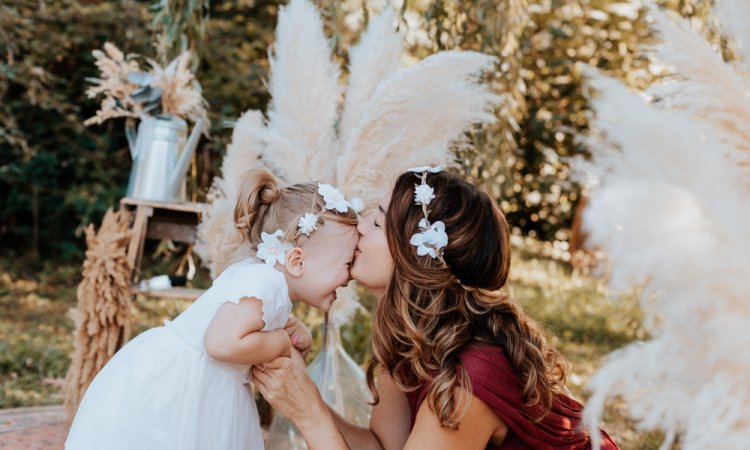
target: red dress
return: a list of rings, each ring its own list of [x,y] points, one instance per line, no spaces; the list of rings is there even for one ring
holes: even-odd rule
[[[533,422],[534,410],[523,403],[521,384],[512,369],[503,349],[495,346],[469,346],[458,356],[470,378],[473,395],[482,400],[507,426],[508,432],[500,447],[487,446],[488,449],[516,450],[539,449],[591,449],[589,434],[581,428],[583,406],[572,398],[564,395],[558,395],[549,414],[539,423]],[[420,388],[407,394],[411,411],[411,427],[413,428],[417,412],[427,393],[429,383],[424,383]],[[602,430],[602,450],[618,450],[617,444]]]

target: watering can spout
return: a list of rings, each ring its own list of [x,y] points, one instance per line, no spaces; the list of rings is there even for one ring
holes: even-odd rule
[[[169,181],[170,190],[175,198],[177,196],[183,183],[188,165],[199,141],[204,125],[203,119],[198,119],[195,124],[185,144],[185,146],[179,158],[176,162]]]

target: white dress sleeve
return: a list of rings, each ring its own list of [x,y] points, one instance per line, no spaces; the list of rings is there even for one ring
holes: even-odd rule
[[[262,319],[265,325],[261,331],[268,331],[283,328],[287,321],[291,312],[292,304],[289,298],[286,280],[283,273],[263,263],[249,259],[234,263],[225,269],[214,282],[211,289],[216,291],[212,296],[221,304],[227,302],[238,303],[243,297],[253,297],[259,299],[262,304]]]

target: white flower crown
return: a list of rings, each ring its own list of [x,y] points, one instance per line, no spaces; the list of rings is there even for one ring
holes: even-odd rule
[[[420,232],[414,234],[411,238],[410,243],[416,247],[418,256],[430,255],[433,259],[439,259],[444,265],[443,252],[448,243],[448,237],[445,231],[445,226],[443,222],[437,221],[431,224],[428,219],[429,211],[427,208],[430,202],[435,198],[434,189],[426,183],[426,178],[429,173],[437,173],[443,170],[444,166],[440,165],[435,167],[425,166],[408,169],[415,174],[421,180],[421,184],[415,184],[415,203],[422,207],[424,218],[420,220],[419,225]]]
[[[362,201],[356,198],[349,202],[342,192],[333,186],[328,184],[319,183],[317,192],[321,195],[325,203],[321,210],[316,213],[306,213],[299,218],[297,225],[297,231],[294,237],[294,242],[302,235],[309,236],[316,230],[320,219],[326,211],[335,211],[339,213],[345,213],[350,208],[359,213],[362,208]],[[286,253],[295,246],[290,242],[282,242],[285,233],[280,229],[271,234],[261,232],[262,242],[258,244],[256,256],[268,265],[273,266],[277,263],[286,264]]]

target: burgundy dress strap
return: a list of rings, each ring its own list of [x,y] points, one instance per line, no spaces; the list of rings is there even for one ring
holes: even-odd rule
[[[487,447],[488,449],[519,450],[533,449],[537,450],[586,449],[591,448],[589,434],[581,428],[583,408],[580,403],[565,395],[558,395],[549,414],[540,423],[533,420],[536,410],[524,404],[522,398],[522,387],[518,378],[513,371],[503,349],[497,346],[483,346],[473,345],[468,347],[460,354],[459,358],[467,371],[471,383],[472,393],[486,404],[508,426],[508,434],[500,447]],[[425,383],[417,390],[407,394],[411,411],[411,425],[413,428],[417,412],[426,396],[429,384]],[[602,450],[618,450],[617,444],[602,430]]]

